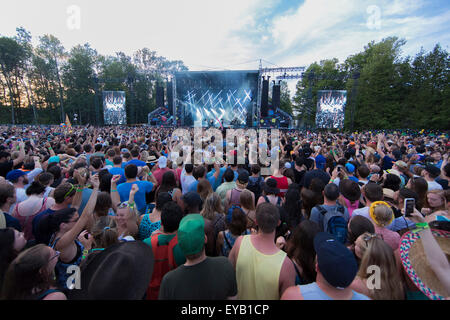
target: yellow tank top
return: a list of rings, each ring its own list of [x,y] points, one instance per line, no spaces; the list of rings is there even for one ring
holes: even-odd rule
[[[271,255],[267,255],[260,252],[255,248],[251,242],[249,235],[243,237],[239,251],[236,266],[236,274],[238,289],[238,300],[279,300],[279,277],[282,265],[287,254],[281,250],[275,254]]]

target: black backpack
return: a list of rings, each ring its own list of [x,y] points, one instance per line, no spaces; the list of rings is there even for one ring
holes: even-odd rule
[[[262,193],[262,191],[261,182],[264,180],[262,179],[264,178],[260,177],[255,181],[254,181],[251,179],[250,178],[246,189],[254,193],[255,197],[255,206],[257,202]]]

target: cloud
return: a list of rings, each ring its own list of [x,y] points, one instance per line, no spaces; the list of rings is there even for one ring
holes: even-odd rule
[[[224,1],[202,0],[141,1],[95,0],[54,0],[40,1],[24,0],[19,3],[11,1],[4,2],[0,15],[0,30],[7,35],[14,35],[16,26],[24,26],[36,38],[44,34],[53,34],[59,38],[67,49],[88,41],[99,53],[112,55],[119,50],[131,55],[136,50],[146,47],[171,60],[182,60],[191,70],[220,69],[254,69],[258,67],[258,59],[262,58],[280,66],[305,66],[315,61],[336,57],[342,61],[348,56],[363,50],[365,44],[373,40],[378,41],[385,37],[395,35],[405,38],[408,42],[404,49],[406,54],[417,53],[422,45],[429,51],[437,41],[445,48],[449,42],[449,5],[444,1],[438,4],[430,0],[347,0],[337,1],[327,0],[230,0]],[[76,31],[67,29],[67,7],[75,3],[81,8],[81,29]],[[368,20],[374,15],[366,10],[371,4],[380,9],[380,29],[368,28]]]

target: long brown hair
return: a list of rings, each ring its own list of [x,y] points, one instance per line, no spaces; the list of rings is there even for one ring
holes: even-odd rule
[[[242,191],[240,195],[240,204],[242,208],[249,210],[256,210],[254,201],[252,196],[252,192],[246,189]]]
[[[50,259],[50,254],[47,246],[43,244],[39,244],[22,252],[11,263],[5,275],[2,291],[2,299],[9,300],[24,300],[36,298],[40,293],[44,292],[54,284],[54,272],[49,272],[46,268]]]
[[[380,285],[379,289],[369,289],[369,296],[375,300],[404,300],[405,296],[403,283],[398,270],[394,253],[391,247],[383,240],[368,233],[362,235],[371,238],[367,240],[367,246],[362,258],[359,270],[358,275],[364,282],[371,275],[368,271],[370,266],[378,266],[380,269]]]
[[[211,186],[209,181],[205,179],[200,179],[197,186],[197,192],[200,196],[203,202],[205,202],[207,197],[212,193],[213,193],[213,190]]]

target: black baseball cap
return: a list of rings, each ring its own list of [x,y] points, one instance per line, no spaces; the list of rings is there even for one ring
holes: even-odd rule
[[[241,171],[238,176],[237,180],[242,184],[244,184],[248,183],[249,179],[249,174],[248,172],[244,170],[245,171]]]
[[[358,266],[355,258],[353,254],[344,244],[339,241],[332,235],[326,232],[319,232],[314,239],[314,246],[317,256],[317,261],[320,272],[328,283],[332,286],[339,289],[344,289],[350,286],[354,279],[358,271]]]
[[[201,207],[203,202],[200,196],[197,192],[193,191],[191,191],[182,196],[182,200],[183,200],[185,204],[192,208],[196,207],[200,208]]]

